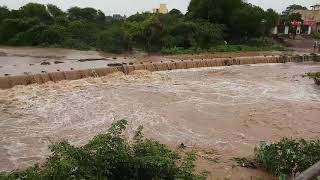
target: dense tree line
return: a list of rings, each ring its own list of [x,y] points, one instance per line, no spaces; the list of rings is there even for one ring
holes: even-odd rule
[[[163,48],[209,48],[218,45],[223,44],[225,40],[238,43],[263,36],[268,36],[271,28],[277,23],[279,15],[271,9],[265,11],[259,7],[250,4],[244,3],[240,0],[191,0],[188,11],[185,15],[175,8],[167,14],[138,13],[125,19],[108,17],[102,11],[91,8],[85,8],[73,7],[64,12],[56,6],[51,4],[45,5],[34,3],[29,3],[17,10],[10,10],[5,7],[0,7],[0,44],[26,46],[39,46],[62,47],[80,49],[88,49],[92,48],[109,52],[121,53],[136,48],[148,51],[159,51]]]

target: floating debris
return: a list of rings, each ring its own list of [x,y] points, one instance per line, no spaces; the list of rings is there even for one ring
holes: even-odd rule
[[[41,62],[40,65],[50,65],[50,62],[48,62],[44,61],[46,62]]]
[[[107,65],[110,67],[115,67],[122,66],[122,63],[112,63]]]
[[[82,62],[93,61],[106,60],[108,59],[104,58],[90,58],[88,59],[82,59],[78,60],[78,62]]]
[[[54,64],[60,64],[65,62],[59,61],[54,61]]]

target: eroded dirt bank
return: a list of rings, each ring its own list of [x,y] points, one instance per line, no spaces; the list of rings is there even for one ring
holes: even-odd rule
[[[307,72],[320,70],[320,63],[288,63],[286,64],[270,64],[250,65],[155,72],[140,71],[125,75],[121,73],[112,74],[105,77],[84,79],[72,81],[64,81],[39,85],[19,86],[6,90],[0,90],[0,171],[28,167],[34,163],[43,161],[48,154],[47,146],[51,143],[66,139],[76,145],[84,144],[95,135],[106,130],[114,120],[125,118],[130,122],[128,135],[140,125],[144,125],[146,136],[154,138],[173,147],[181,143],[203,149],[213,149],[217,151],[218,163],[199,160],[199,166],[213,173],[212,177],[247,178],[254,175],[271,178],[262,172],[236,168],[232,168],[232,163],[229,159],[233,157],[249,156],[253,154],[253,149],[261,141],[275,141],[285,136],[293,137],[316,138],[320,137],[320,90],[313,81],[300,76]]]

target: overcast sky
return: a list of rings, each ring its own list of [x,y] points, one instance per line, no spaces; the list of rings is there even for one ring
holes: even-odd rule
[[[73,6],[86,7],[92,7],[97,9],[101,9],[103,11],[108,15],[113,14],[123,14],[130,15],[136,13],[136,12],[149,11],[154,7],[156,7],[161,3],[166,3],[169,9],[175,8],[179,9],[185,13],[190,0],[0,0],[0,5],[5,5],[12,9],[17,9],[21,6],[29,2],[34,2],[46,4],[49,3],[54,4],[65,10]],[[308,7],[317,3],[320,3],[320,0],[247,0],[251,3],[262,7],[266,9],[268,8],[272,8],[281,13],[288,5],[293,4],[300,4]]]

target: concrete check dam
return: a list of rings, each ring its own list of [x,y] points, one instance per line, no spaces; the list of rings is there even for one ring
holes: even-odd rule
[[[75,80],[90,77],[98,77],[105,76],[111,73],[118,72],[122,72],[128,74],[133,71],[138,70],[159,71],[163,71],[179,69],[185,69],[207,67],[229,66],[234,65],[254,64],[267,63],[278,63],[293,62],[316,61],[320,61],[320,56],[314,55],[308,55],[286,56],[279,55],[275,56],[254,56],[230,58],[223,58],[201,59],[177,60],[164,61],[156,62],[145,62],[131,63],[133,62],[125,63],[118,62],[116,63],[111,63],[104,67],[98,67],[83,69],[79,69],[71,68],[67,71],[63,70],[44,70],[40,73],[14,74],[5,74],[2,76],[0,76],[0,89],[7,89],[17,85],[27,85],[36,83],[41,84],[51,81],[55,82],[63,80]]]

